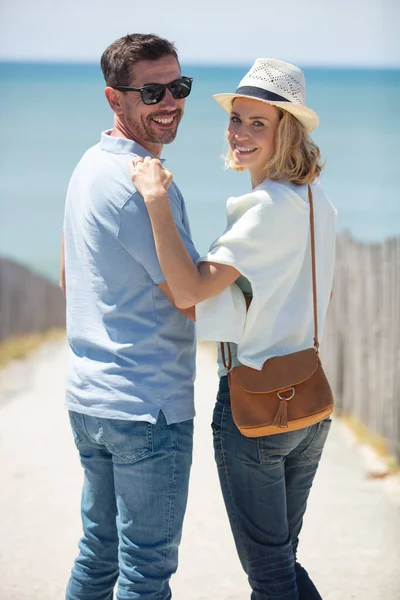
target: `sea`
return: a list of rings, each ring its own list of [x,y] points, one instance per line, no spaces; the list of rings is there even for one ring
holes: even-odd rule
[[[98,64],[0,63],[0,125],[4,144],[0,152],[0,255],[12,258],[54,281],[58,280],[60,245],[66,189],[73,169],[86,149],[98,142],[101,132],[112,127],[113,116],[104,96],[104,82]],[[338,231],[347,231],[356,239],[366,242],[380,242],[392,236],[400,235],[400,69],[362,69],[304,68],[307,85],[307,104],[319,113],[321,124],[313,135],[326,163],[322,177],[328,196],[338,210]],[[250,65],[220,66],[182,65],[182,73],[195,79],[175,143],[164,147],[163,155],[185,197],[194,241],[201,255],[226,226],[225,205],[228,197],[243,194],[251,188],[248,173],[225,171],[222,157],[226,149],[225,133],[228,115],[211,99],[214,93],[234,91]]]

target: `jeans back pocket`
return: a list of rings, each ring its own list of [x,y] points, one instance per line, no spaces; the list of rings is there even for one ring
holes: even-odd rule
[[[153,453],[153,427],[150,423],[143,421],[115,420],[116,419],[98,419],[100,427],[100,438],[102,442],[111,454],[118,458],[123,462],[128,463],[133,463],[149,456]]]
[[[315,429],[315,433],[310,442],[308,446],[301,452],[301,456],[309,461],[313,463],[319,462],[331,426],[331,419],[326,419],[313,426]]]

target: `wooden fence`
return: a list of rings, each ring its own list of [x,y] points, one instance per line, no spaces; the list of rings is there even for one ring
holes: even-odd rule
[[[65,326],[65,302],[64,295],[60,289],[46,279],[33,273],[25,267],[6,259],[0,259],[0,342],[8,338],[26,334],[43,332],[52,328]]]
[[[400,237],[389,239],[381,244],[370,244],[358,243],[345,234],[337,240],[337,259],[332,301],[329,310],[322,350],[322,359],[335,394],[336,404],[339,413],[353,417],[386,442],[388,449],[400,464]]]
[[[337,259],[333,295],[329,310],[322,348],[323,362],[335,394],[337,411],[342,414],[352,416],[367,427],[369,431],[384,439],[391,454],[400,462],[400,237],[391,239],[381,244],[365,244],[356,242],[346,235],[341,235],[337,242]],[[65,306],[64,295],[56,286],[45,279],[32,273],[24,267],[7,260],[0,259],[0,342],[11,336],[35,332],[42,332],[50,328],[65,326]]]

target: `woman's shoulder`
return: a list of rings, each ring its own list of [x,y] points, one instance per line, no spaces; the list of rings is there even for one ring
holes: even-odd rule
[[[294,205],[304,211],[308,208],[308,194],[306,185],[297,186],[289,183],[265,180],[251,191],[241,196],[229,198],[227,204],[228,212],[239,212],[241,213],[254,207],[258,207],[258,210],[264,213],[279,212],[280,208],[284,210],[289,209]]]
[[[267,193],[263,190],[257,190],[255,189],[240,196],[233,196],[228,198],[226,206],[227,210],[228,221],[236,220],[246,214],[253,213],[256,208],[266,204],[270,201]]]
[[[254,206],[273,207],[284,199],[288,197],[289,191],[284,188],[286,187],[272,181],[268,183],[264,182],[245,194],[229,198],[227,204],[231,210],[235,210],[236,208],[245,209],[249,209]]]
[[[309,185],[305,184],[297,184],[289,182],[266,180],[253,191],[263,192],[268,196],[272,204],[276,204],[287,201],[295,203],[299,206],[308,211],[309,205],[309,193],[308,188],[311,188],[312,196],[315,201],[314,205],[320,208],[325,207],[326,210],[335,214],[337,211],[326,195],[324,188],[319,178]]]
[[[286,201],[299,203],[305,207],[308,203],[307,197],[308,195],[307,185],[298,185],[290,182],[282,181],[273,181],[266,179],[254,190],[258,192],[262,192],[268,196],[271,203],[278,204]]]
[[[285,222],[285,232],[293,233],[293,230],[297,230],[308,223],[308,214],[307,205],[297,198],[290,194],[290,190],[273,190],[260,187],[242,196],[229,199],[227,207],[227,220],[228,228],[235,225],[240,227],[245,231],[249,232],[251,229],[253,237],[255,234],[255,229],[259,230],[265,238],[266,231],[270,231],[280,227],[281,223]]]
[[[257,219],[279,219],[282,215],[286,218],[299,218],[302,214],[304,219],[308,219],[309,209],[308,184],[298,185],[290,182],[280,181],[272,181],[267,179],[247,193],[239,196],[229,198],[227,202],[227,213],[229,223],[249,214],[257,213]],[[336,210],[327,197],[320,181],[316,179],[310,186],[313,195],[315,209],[321,216],[321,211],[335,216]]]

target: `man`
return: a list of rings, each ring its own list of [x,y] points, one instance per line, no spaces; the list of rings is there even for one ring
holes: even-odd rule
[[[174,141],[192,80],[182,77],[175,47],[169,42],[154,35],[131,34],[116,41],[104,51],[101,64],[106,83],[105,95],[114,114],[114,129],[102,134],[100,143],[87,151],[75,169],[68,188],[64,226],[64,244],[67,309],[67,331],[70,353],[66,400],[73,432],[84,471],[84,482],[81,506],[83,529],[79,555],[74,564],[66,595],[67,600],[112,600],[114,585],[118,581],[117,600],[144,599],[168,600],[171,596],[169,581],[177,567],[178,549],[186,506],[193,437],[193,386],[195,358],[193,311],[178,311],[158,263],[149,218],[142,198],[135,190],[129,176],[128,163],[134,157],[160,157],[163,145]],[[177,226],[193,261],[199,257],[192,243],[183,199],[174,182],[169,189],[169,199]]]

